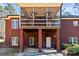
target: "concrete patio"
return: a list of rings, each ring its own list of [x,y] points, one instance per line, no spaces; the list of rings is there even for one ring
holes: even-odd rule
[[[20,56],[63,56],[63,53],[59,53],[54,49],[42,49],[42,52],[40,53],[39,54],[38,49],[28,48],[23,51],[25,52],[21,52],[15,55]]]
[[[15,56],[15,54],[19,52],[18,49],[14,48],[2,47],[0,47],[0,56]]]

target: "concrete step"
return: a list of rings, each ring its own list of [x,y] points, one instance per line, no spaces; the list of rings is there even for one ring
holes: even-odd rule
[[[35,52],[38,52],[38,49],[30,48],[28,48],[23,51],[29,53]]]
[[[42,49],[42,52],[45,53],[56,53],[58,51],[56,50],[52,48],[53,49]],[[38,52],[39,49],[32,48],[28,48],[23,51],[29,53],[35,52]]]
[[[53,49],[42,49],[42,52],[45,53],[57,53],[57,50]]]
[[[39,53],[38,50],[40,49],[32,48],[27,48],[23,51],[25,52],[22,52],[16,55],[19,56],[63,56],[63,54],[62,53],[58,53],[57,50],[53,49],[42,49],[42,53]]]

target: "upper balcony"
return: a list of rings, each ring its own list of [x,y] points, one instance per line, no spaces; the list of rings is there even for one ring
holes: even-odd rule
[[[20,20],[21,28],[22,28],[26,29],[24,28],[29,29],[30,28],[34,29],[38,28],[47,29],[59,29],[60,27],[60,5],[62,4],[41,4],[41,6],[37,4],[32,5],[24,4],[25,5],[21,4],[20,7],[21,5],[21,16],[22,16]],[[28,7],[25,7],[26,6]]]

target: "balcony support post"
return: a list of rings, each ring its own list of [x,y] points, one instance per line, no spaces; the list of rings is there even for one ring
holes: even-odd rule
[[[38,44],[39,52],[42,52],[42,29],[38,29]]]
[[[48,8],[46,8],[46,26],[48,26]]]
[[[60,51],[60,29],[57,29],[56,34],[56,48],[59,53]]]
[[[35,17],[34,11],[34,7],[33,9],[33,15],[32,13],[33,19],[33,27],[34,25],[34,17],[35,19],[34,15]]]

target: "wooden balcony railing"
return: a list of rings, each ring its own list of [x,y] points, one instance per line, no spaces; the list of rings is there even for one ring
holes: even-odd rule
[[[21,19],[21,26],[28,27],[32,27],[30,26],[34,27],[36,26],[40,27],[38,26],[45,27],[60,27],[60,19],[47,19],[49,20],[43,19],[33,19],[35,20],[31,19]]]

